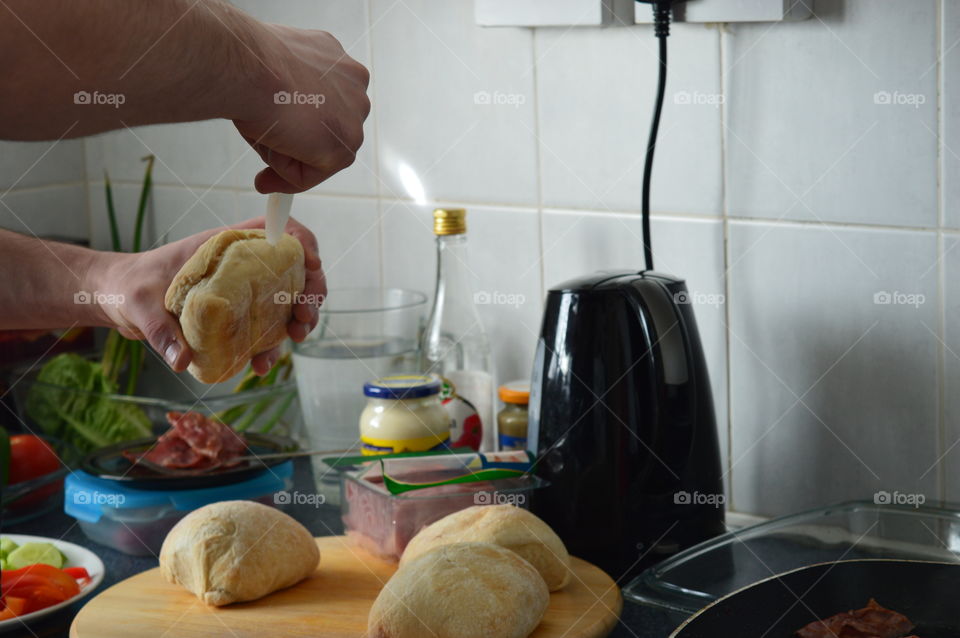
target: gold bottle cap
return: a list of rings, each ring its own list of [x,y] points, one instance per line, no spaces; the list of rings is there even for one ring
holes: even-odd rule
[[[466,210],[461,208],[438,208],[433,211],[434,221],[434,231],[435,235],[449,235],[462,234],[466,233]]]

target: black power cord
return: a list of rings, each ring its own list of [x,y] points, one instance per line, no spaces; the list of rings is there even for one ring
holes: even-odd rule
[[[645,161],[642,190],[642,232],[643,236],[645,265],[646,270],[654,270],[653,254],[651,243],[650,220],[650,193],[653,162],[666,88],[667,66],[667,40],[671,19],[672,6],[675,0],[636,0],[639,2],[651,4],[653,9],[655,34],[659,42],[659,76],[655,107],[650,129]]]

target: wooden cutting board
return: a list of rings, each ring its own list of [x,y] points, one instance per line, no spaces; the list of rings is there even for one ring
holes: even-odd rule
[[[396,565],[381,560],[348,543],[345,537],[324,537],[316,539],[321,552],[321,563],[312,577],[294,586],[256,601],[217,608],[208,607],[183,588],[166,582],[157,568],[133,576],[100,593],[83,607],[74,620],[70,632],[71,638],[208,638],[212,636],[239,638],[298,636],[333,638],[359,638],[365,636],[368,612],[382,586],[396,570]],[[573,558],[574,576],[567,588],[551,594],[550,605],[543,620],[530,638],[602,638],[608,635],[617,622],[622,606],[619,588],[602,570],[584,561]]]

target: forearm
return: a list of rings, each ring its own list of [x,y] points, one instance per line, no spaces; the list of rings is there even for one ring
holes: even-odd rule
[[[264,49],[268,33],[261,24],[222,0],[6,0],[0,8],[0,103],[0,137],[11,139],[52,139],[85,135],[129,125],[219,118],[240,119],[252,116],[249,100],[242,99],[254,87],[269,90],[276,71],[266,68],[268,54]]]
[[[102,304],[117,302],[116,294],[108,290],[101,290],[104,274],[111,264],[113,253],[102,253],[74,245],[45,241],[0,229],[0,275],[4,279],[0,289],[0,329],[20,329],[65,328],[77,325],[86,326],[102,326],[111,324]]]

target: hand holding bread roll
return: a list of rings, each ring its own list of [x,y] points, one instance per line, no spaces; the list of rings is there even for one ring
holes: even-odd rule
[[[192,512],[178,522],[164,540],[159,557],[161,574],[169,582],[182,585],[208,605],[221,606],[236,602],[255,600],[275,591],[293,585],[312,574],[320,560],[319,550],[310,532],[292,517],[274,508],[251,501],[226,501],[205,506]]]
[[[274,348],[287,338],[287,325],[291,317],[294,297],[304,290],[305,275],[303,246],[290,235],[283,235],[275,246],[267,243],[263,229],[226,230],[208,239],[181,268],[167,290],[164,302],[166,309],[178,317],[185,338],[194,355],[188,369],[200,382],[211,383],[224,381],[241,371],[253,355]]]

